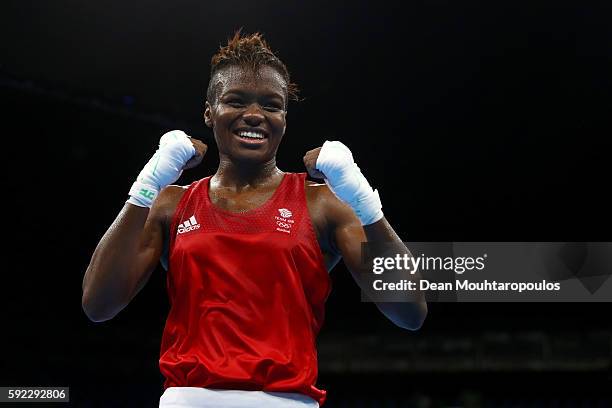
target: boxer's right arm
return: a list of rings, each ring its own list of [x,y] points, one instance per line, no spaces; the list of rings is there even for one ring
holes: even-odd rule
[[[173,200],[179,187],[166,187],[178,179],[183,170],[198,165],[202,160],[207,148],[200,140],[190,138],[182,131],[173,131],[164,134],[160,140],[159,148],[142,170],[129,192],[130,197],[112,224],[97,245],[83,280],[82,306],[89,319],[97,322],[111,319],[125,307],[144,285],[159,261],[164,249],[164,233],[168,228],[168,222],[174,209]]]

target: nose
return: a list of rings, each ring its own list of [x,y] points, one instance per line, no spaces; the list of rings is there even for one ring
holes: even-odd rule
[[[243,116],[244,121],[250,126],[255,127],[265,120],[265,117],[260,106],[256,103],[252,103],[247,109],[244,113]]]

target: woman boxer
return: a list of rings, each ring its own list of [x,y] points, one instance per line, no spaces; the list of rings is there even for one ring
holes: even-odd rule
[[[259,34],[242,37],[238,32],[213,58],[204,116],[206,125],[212,128],[219,152],[220,164],[215,174],[183,187],[172,185],[183,171],[201,163],[208,146],[178,130],[161,137],[158,150],[144,167],[129,192],[130,198],[97,246],[83,280],[83,308],[92,321],[109,320],[125,307],[146,283],[160,259],[167,269],[168,291],[171,306],[161,343],[160,368],[166,379],[160,407],[317,407],[325,401],[325,391],[316,388],[317,366],[315,339],[323,321],[325,301],[330,291],[329,270],[342,258],[354,277],[360,269],[361,242],[393,242],[405,248],[384,217],[378,193],[370,187],[345,144],[328,141],[303,157],[309,175],[325,179],[325,185],[306,181],[306,173],[287,173],[277,169],[275,155],[285,133],[287,104],[297,91],[284,64],[274,55]],[[421,299],[403,303],[376,303],[380,310],[398,326],[417,330],[426,316],[426,303]]]

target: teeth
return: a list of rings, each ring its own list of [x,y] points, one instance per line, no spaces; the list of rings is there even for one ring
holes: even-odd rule
[[[262,139],[264,138],[263,134],[255,132],[247,131],[241,131],[238,133],[240,137],[254,138],[258,139]]]

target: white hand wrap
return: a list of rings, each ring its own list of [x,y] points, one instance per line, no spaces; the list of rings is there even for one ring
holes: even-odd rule
[[[316,164],[316,169],[323,173],[326,177],[325,182],[333,193],[342,201],[346,203],[354,210],[362,225],[368,225],[380,220],[383,216],[381,202],[377,190],[373,190],[357,165],[354,161],[351,151],[345,145],[338,141],[326,141],[323,145],[319,153]]]
[[[196,151],[192,143],[184,132],[179,130],[175,130],[166,133],[160,138],[159,147],[155,153],[144,167],[133,184],[129,192],[130,197],[127,202],[137,206],[150,208],[161,189],[174,182],[179,178],[187,161],[195,155]]]

